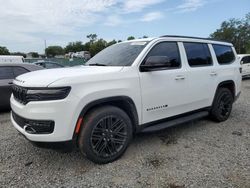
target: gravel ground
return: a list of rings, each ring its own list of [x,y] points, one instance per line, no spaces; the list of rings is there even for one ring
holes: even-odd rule
[[[218,124],[206,119],[201,120],[166,129],[160,133],[143,134],[137,135],[122,158],[110,164],[102,165],[97,165],[89,161],[76,149],[70,152],[64,152],[57,150],[38,148],[34,146],[30,143],[13,128],[10,122],[9,113],[1,113],[0,116],[0,187],[166,187],[173,188],[196,187],[239,187],[241,188],[246,187],[250,188],[250,123],[250,79],[243,81],[241,98],[234,105],[233,111],[230,118],[226,122]]]

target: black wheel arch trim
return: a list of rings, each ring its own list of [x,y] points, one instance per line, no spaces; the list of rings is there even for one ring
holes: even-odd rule
[[[108,97],[92,101],[83,107],[83,108],[80,114],[79,115],[77,121],[80,117],[84,117],[88,111],[92,109],[101,105],[112,105],[120,108],[126,112],[124,113],[127,113],[131,120],[133,127],[134,130],[132,131],[135,133],[138,127],[139,123],[139,119],[136,106],[134,102],[130,97],[126,96],[116,96],[112,97]],[[73,139],[77,139],[78,134],[74,133],[76,132],[74,130]],[[76,129],[76,124],[75,127]],[[122,106],[124,107],[121,107]]]
[[[233,84],[233,96],[234,100],[236,96],[235,97],[236,91],[235,85],[236,87],[236,85],[234,81],[232,80],[225,80],[227,81],[223,81],[219,83],[216,89],[216,91],[214,95],[214,100],[216,95],[216,94],[219,88],[223,87],[223,85],[232,84]],[[231,89],[230,90],[231,92]]]

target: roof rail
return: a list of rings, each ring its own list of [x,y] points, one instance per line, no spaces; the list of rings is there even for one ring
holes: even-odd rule
[[[188,36],[174,35],[164,35],[159,37],[168,37],[183,38],[198,39],[205,40],[216,41],[221,42],[225,42],[230,43],[232,42],[220,40],[212,38],[208,38],[196,37]]]

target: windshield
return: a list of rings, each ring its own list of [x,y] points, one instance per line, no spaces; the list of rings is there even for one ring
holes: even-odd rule
[[[130,66],[148,43],[149,42],[142,41],[138,42],[133,42],[119,43],[106,48],[97,54],[86,63],[86,65],[93,65],[112,66]]]

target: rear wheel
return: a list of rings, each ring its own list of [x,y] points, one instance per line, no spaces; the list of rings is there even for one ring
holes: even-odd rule
[[[87,158],[94,162],[99,163],[106,163],[111,162],[115,160],[121,156],[125,151],[132,137],[132,127],[131,120],[125,112],[119,108],[112,106],[103,106],[105,107],[98,108],[93,110],[87,114],[83,121],[84,121],[79,137],[78,141],[79,147],[82,153],[86,154]]]
[[[231,112],[233,103],[233,97],[232,93],[229,89],[225,88],[219,88],[216,94],[213,104],[210,114],[211,118],[216,121],[219,122],[221,122],[227,120]]]

